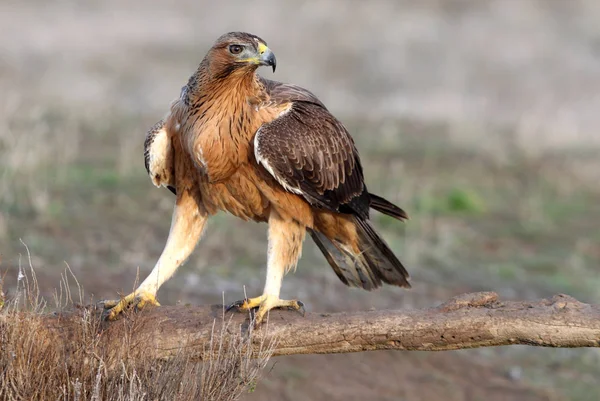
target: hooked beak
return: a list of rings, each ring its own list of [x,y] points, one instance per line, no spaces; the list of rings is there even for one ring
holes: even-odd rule
[[[276,68],[276,58],[273,52],[265,45],[261,43],[260,43],[258,47],[259,57],[259,65],[272,66],[273,72],[275,72]]]

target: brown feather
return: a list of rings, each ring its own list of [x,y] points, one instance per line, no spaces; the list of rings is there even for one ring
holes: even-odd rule
[[[353,141],[346,129],[311,93],[293,85],[277,84],[263,79],[266,88],[271,90],[271,102],[291,102],[291,109],[273,121],[262,125],[255,138],[255,154],[258,162],[271,172],[280,184],[290,191],[301,195],[314,206],[340,212],[354,212],[367,218],[369,206],[368,199],[361,199],[362,194],[366,192],[359,156]]]
[[[223,210],[245,220],[268,221],[270,216],[278,215],[278,220],[304,230],[308,229],[338,276],[344,283],[368,289],[377,288],[382,282],[407,286],[407,273],[389,248],[373,229],[368,220],[370,207],[392,215],[401,216],[400,209],[375,197],[371,198],[365,185],[359,154],[351,137],[345,128],[310,91],[297,86],[264,79],[255,74],[256,65],[235,62],[227,50],[229,44],[243,41],[249,46],[262,39],[244,33],[230,33],[218,39],[172,105],[171,110],[161,129],[167,132],[172,147],[174,180],[168,183],[179,191],[193,191],[202,213],[213,214]],[[145,148],[146,167],[150,171],[147,152],[154,142],[147,137]],[[293,245],[299,249],[283,257],[291,260],[293,255],[299,255],[300,245]]]
[[[381,197],[371,193],[369,195],[371,203],[370,207],[382,213],[395,218],[401,221],[408,219],[408,215],[404,210],[385,199]]]

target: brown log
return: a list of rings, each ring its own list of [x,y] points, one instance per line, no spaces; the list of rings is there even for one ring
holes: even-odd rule
[[[552,298],[533,302],[499,301],[496,293],[484,292],[458,296],[437,307],[418,310],[390,310],[343,313],[307,313],[304,318],[294,311],[271,311],[269,321],[254,331],[253,340],[257,349],[260,341],[275,342],[274,355],[340,353],[379,350],[407,350],[436,351],[518,344],[549,347],[600,347],[600,306],[581,303],[568,295],[557,295]],[[248,336],[249,318],[247,313],[234,312],[224,313],[221,305],[207,306],[163,306],[127,316],[118,321],[101,323],[97,328],[100,343],[114,352],[131,352],[132,344],[152,353],[154,358],[161,359],[173,357],[183,349],[189,358],[202,359],[212,334],[219,333],[222,327],[232,336]],[[79,312],[45,317],[44,327],[57,334],[54,341],[68,341],[81,317]]]

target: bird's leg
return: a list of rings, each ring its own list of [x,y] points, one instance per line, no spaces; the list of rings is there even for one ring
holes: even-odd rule
[[[196,200],[188,191],[179,191],[172,217],[170,232],[164,249],[157,263],[149,275],[134,292],[117,301],[104,301],[104,307],[107,311],[107,320],[114,320],[125,310],[131,308],[141,309],[148,305],[159,305],[156,299],[157,292],[161,285],[169,279],[183,262],[187,259],[194,249],[203,231],[207,218],[206,212],[200,209]]]
[[[229,306],[228,310],[235,308],[242,310],[258,309],[255,315],[255,325],[260,324],[271,309],[276,308],[288,308],[296,310],[304,315],[304,306],[302,302],[295,300],[283,300],[279,298],[283,276],[290,270],[295,268],[301,253],[302,243],[307,229],[291,219],[282,219],[274,210],[269,217],[269,238],[266,282],[262,296],[235,302]]]

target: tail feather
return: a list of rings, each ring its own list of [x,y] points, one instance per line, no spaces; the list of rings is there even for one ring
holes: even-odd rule
[[[408,280],[410,277],[406,269],[386,243],[375,230],[369,221],[358,218],[355,218],[357,230],[359,238],[359,246],[361,250],[365,255],[369,265],[380,279],[385,283],[402,287],[411,288]]]
[[[363,255],[352,252],[350,247],[346,246],[340,242],[335,240],[331,240],[321,233],[313,230],[308,230],[311,236],[340,280],[346,285],[352,287],[359,287],[368,290],[377,288],[381,285],[381,281],[373,273]]]
[[[345,284],[352,287],[358,287],[368,290],[376,289],[385,283],[402,287],[411,288],[408,282],[409,274],[385,242],[378,234],[368,220],[355,217],[355,224],[358,236],[358,253],[349,245],[335,239],[330,239],[318,231],[309,230],[311,236],[329,263],[340,280]]]
[[[395,218],[402,221],[408,219],[408,215],[404,210],[385,199],[377,195],[373,194],[369,194],[370,200],[370,207],[382,213]]]

